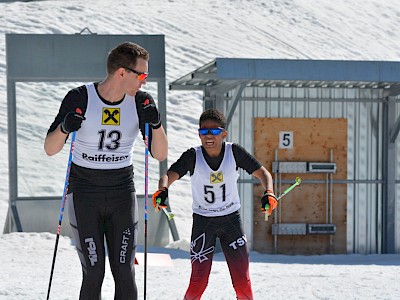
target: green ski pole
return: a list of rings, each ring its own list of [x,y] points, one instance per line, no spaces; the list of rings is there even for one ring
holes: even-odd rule
[[[277,199],[278,202],[283,196],[285,196],[287,194],[297,186],[300,185],[301,181],[301,178],[297,177],[296,176],[295,183],[288,187]],[[268,216],[269,204],[266,204],[265,207],[266,212],[265,213],[265,221],[269,220],[268,219]]]
[[[168,220],[170,220],[174,218],[174,214],[169,212],[168,211],[166,208],[162,208],[162,210],[165,214],[167,216]],[[156,202],[157,202],[155,210],[158,211],[160,211],[159,206],[160,201],[161,203],[161,199],[159,198],[157,198]]]

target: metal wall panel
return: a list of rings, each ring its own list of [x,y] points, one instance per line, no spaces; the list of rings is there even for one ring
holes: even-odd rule
[[[397,138],[396,143],[396,155],[397,159],[395,163],[396,163],[396,188],[395,192],[396,196],[395,220],[397,220],[395,226],[396,235],[395,236],[395,245],[396,253],[400,253],[400,186],[399,182],[400,174],[400,142],[399,138]],[[400,118],[400,105],[398,102],[396,105],[396,116]]]
[[[365,89],[323,88],[316,88],[246,87],[244,91],[228,128],[229,134],[228,140],[239,143],[251,153],[253,153],[253,117],[312,118],[348,118],[348,155],[347,196],[347,253],[381,253],[382,237],[382,191],[383,177],[382,173],[383,147],[383,95],[381,90]],[[241,192],[243,221],[246,233],[252,232],[252,218],[251,214],[252,196],[252,185],[255,181],[246,173],[242,171],[240,179],[239,188]],[[400,162],[397,158],[396,181],[396,214],[400,217],[400,187],[398,183],[400,176]],[[396,217],[396,251],[400,252],[400,220]],[[231,108],[230,92],[224,100],[225,113]],[[400,113],[400,104],[396,104],[398,117]],[[400,147],[397,147],[398,159],[400,156]]]

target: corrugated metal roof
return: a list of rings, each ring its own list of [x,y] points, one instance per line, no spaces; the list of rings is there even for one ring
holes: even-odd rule
[[[242,82],[247,86],[270,87],[284,87],[311,88],[315,87],[326,88],[332,88],[385,89],[385,96],[391,96],[400,94],[400,62],[368,61],[311,60],[260,59],[218,58],[172,82],[169,86],[171,90],[202,90],[208,87],[217,88],[221,86],[221,90],[226,90],[230,86],[234,87]]]

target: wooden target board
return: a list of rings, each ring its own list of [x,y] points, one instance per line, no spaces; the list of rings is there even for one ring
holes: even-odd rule
[[[272,174],[275,182],[280,175],[281,180],[289,180],[294,183],[297,176],[303,181],[312,180],[318,180],[318,183],[302,183],[281,199],[275,212],[265,221],[260,211],[260,199],[264,191],[260,184],[254,186],[254,211],[253,244],[254,250],[265,253],[296,254],[313,254],[346,253],[346,197],[347,189],[346,184],[330,184],[330,179],[347,180],[347,119],[299,118],[254,118],[254,155]],[[277,162],[331,162],[331,152],[332,154],[332,162],[336,163],[336,172],[331,175],[324,173],[272,173],[272,166],[277,153]],[[334,235],[324,234],[272,234],[272,225],[277,223],[284,224],[325,224],[330,223],[336,225],[336,231]],[[274,190],[278,197],[291,184],[281,184],[281,190]],[[328,199],[332,202],[332,219],[329,223],[329,204]]]

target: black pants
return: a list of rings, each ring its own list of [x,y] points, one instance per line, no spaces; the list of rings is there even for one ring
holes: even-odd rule
[[[138,222],[137,211],[137,202],[135,193],[128,191],[111,191],[107,192],[77,192],[67,195],[67,209],[73,236],[81,263],[83,272],[83,278],[79,300],[98,300],[100,293],[105,271],[105,257],[104,236],[106,240],[110,264],[115,283],[115,299],[122,300],[128,300],[137,299],[137,289],[135,281],[134,264],[137,236],[137,226]]]
[[[253,299],[251,284],[249,273],[249,254],[246,237],[243,231],[239,211],[225,216],[213,217],[205,217],[197,214],[193,214],[193,222],[190,252],[192,267],[190,282],[184,298],[188,300],[200,299],[206,288],[212,264],[213,255],[217,237],[219,237],[222,249],[226,259],[230,273],[232,283],[236,293],[237,299]]]

